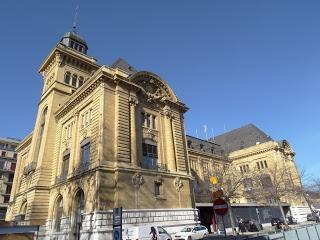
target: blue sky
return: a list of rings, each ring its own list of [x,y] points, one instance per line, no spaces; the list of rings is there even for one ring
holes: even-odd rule
[[[320,164],[318,149],[320,114],[319,103],[320,81],[320,1],[268,0],[213,0],[193,1],[183,0],[171,1],[167,0],[157,1],[143,0],[91,1],[79,0],[78,33],[85,38],[89,46],[89,54],[97,58],[99,63],[109,65],[120,56],[140,70],[149,70],[163,77],[175,91],[180,99],[191,108],[186,115],[186,126],[188,134],[195,135],[198,129],[198,136],[204,138],[203,125],[208,125],[209,135],[217,135],[252,122],[275,139],[287,139],[293,146],[296,152],[296,159],[300,167],[315,175],[319,172]],[[44,58],[66,32],[71,30],[76,1],[58,0],[54,1],[32,0],[28,1],[2,0],[0,11],[0,54],[2,114],[0,120],[0,135],[21,138],[32,131],[42,86],[42,79],[37,70]]]

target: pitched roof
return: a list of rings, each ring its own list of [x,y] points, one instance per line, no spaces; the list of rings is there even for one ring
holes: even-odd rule
[[[253,146],[257,144],[258,143],[262,143],[270,141],[274,140],[273,139],[261,130],[254,125],[253,124],[249,124],[244,126],[225,133],[221,135],[219,135],[214,138],[214,142],[222,146],[226,153],[228,153]]]
[[[225,157],[225,155],[224,151],[221,146],[213,142],[208,141],[191,136],[187,135],[188,149],[192,149],[200,151],[211,154],[215,154],[220,156]]]
[[[113,68],[118,68],[130,74],[131,75],[132,75],[138,71],[125,60],[121,58],[118,59],[110,66]]]

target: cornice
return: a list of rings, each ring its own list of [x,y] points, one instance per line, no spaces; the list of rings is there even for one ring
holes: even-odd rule
[[[33,133],[33,131],[27,135],[20,143],[17,147],[16,150],[18,152],[22,151],[24,149],[31,144]]]
[[[242,153],[236,154],[237,151],[232,152],[229,154],[229,158],[232,160],[236,160],[242,158],[248,157],[256,155],[270,151],[275,150],[279,150],[279,146],[277,144],[273,144],[277,142],[271,141],[269,142],[272,143],[267,145],[262,148],[255,150],[253,148],[253,151],[248,151],[249,148],[241,150],[241,151],[245,151]],[[233,154],[235,154],[235,156],[230,156]],[[260,145],[255,145],[258,146],[262,146]]]
[[[203,156],[211,158],[216,158],[214,159],[221,160],[227,162],[229,162],[227,157],[220,156],[216,154],[212,154],[210,153],[204,152],[197,150],[188,148],[188,149],[186,150],[192,154]]]
[[[56,57],[56,52],[59,52],[67,54],[80,60],[83,61],[92,66],[98,68],[101,66],[96,63],[96,59],[92,57],[86,55],[79,52],[77,52],[71,48],[68,47],[60,43],[59,43],[50,51],[49,55],[48,55],[40,66],[38,70],[39,73],[44,72],[48,65],[50,65],[54,57],[55,59]]]

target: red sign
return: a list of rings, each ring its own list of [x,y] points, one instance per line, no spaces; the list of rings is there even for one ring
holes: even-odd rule
[[[217,215],[223,216],[227,213],[228,209],[228,205],[226,201],[220,198],[219,198],[215,200],[214,201],[214,202],[213,206],[214,210]]]

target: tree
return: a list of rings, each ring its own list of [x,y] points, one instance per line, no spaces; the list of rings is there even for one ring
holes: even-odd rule
[[[297,193],[301,191],[301,185],[299,179],[294,179],[284,162],[275,162],[272,164],[269,163],[267,168],[256,170],[257,174],[255,175],[254,182],[253,196],[257,202],[263,202],[270,201],[275,202],[278,206],[285,224],[287,224],[286,218],[283,209],[281,205],[282,201],[286,199],[292,199]]]
[[[245,194],[243,190],[244,186],[248,183],[248,179],[252,179],[252,175],[249,171],[245,173],[241,173],[234,165],[230,164],[220,165],[214,166],[212,175],[218,179],[218,183],[217,187],[222,189],[224,197],[228,205],[229,211],[229,215],[233,234],[235,234],[235,226],[233,214],[231,206],[231,202],[240,198],[244,197]]]

